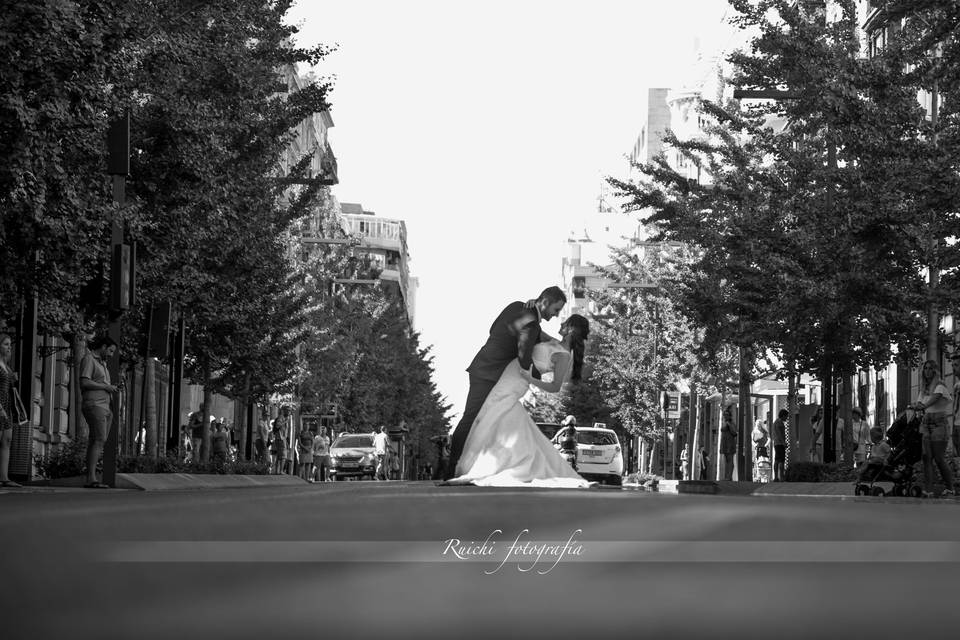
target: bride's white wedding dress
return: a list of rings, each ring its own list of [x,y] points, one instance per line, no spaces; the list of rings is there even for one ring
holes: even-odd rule
[[[485,401],[469,432],[457,468],[457,476],[447,484],[472,484],[478,486],[584,488],[591,484],[577,474],[539,429],[519,401],[528,389],[528,384],[521,375],[519,360],[513,360],[507,367]],[[532,361],[541,373],[553,372],[553,354],[567,351],[558,341],[535,344]]]

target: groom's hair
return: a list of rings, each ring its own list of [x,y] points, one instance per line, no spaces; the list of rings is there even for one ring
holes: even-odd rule
[[[567,299],[565,293],[558,286],[552,286],[543,290],[538,299],[539,300],[545,299],[552,303],[561,302],[566,303]]]

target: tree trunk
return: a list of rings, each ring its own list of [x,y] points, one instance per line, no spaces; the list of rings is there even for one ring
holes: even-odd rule
[[[78,332],[74,337],[72,344],[73,364],[71,371],[71,414],[75,427],[73,434],[75,440],[80,440],[87,439],[89,435],[89,428],[80,410],[82,402],[82,393],[80,389],[80,364],[86,352],[86,346],[82,335]]]
[[[834,409],[833,376],[833,363],[825,358],[821,372],[823,419],[823,455],[822,462],[828,463],[835,461],[834,442],[834,417],[835,413]]]
[[[208,369],[205,368],[203,378],[204,382],[203,387],[203,393],[201,435],[201,440],[200,462],[208,462],[210,457],[211,436],[210,429],[210,407],[212,403],[212,393],[210,389],[210,375]]]
[[[714,480],[719,481],[722,473],[721,464],[720,442],[722,435],[719,431],[722,427],[727,396],[726,391],[726,384],[721,385],[721,398],[717,417],[718,423],[718,433],[713,450],[713,470]]]
[[[145,454],[151,458],[156,458],[157,454],[157,435],[158,424],[155,375],[155,359],[151,357],[147,357],[145,361],[144,376],[143,384],[145,389],[144,393],[146,430]]]
[[[247,449],[248,437],[252,437],[252,423],[248,409],[251,383],[251,375],[248,371],[245,376],[244,389],[241,402],[241,417],[235,428],[239,429],[237,457],[238,460],[249,460],[247,453]]]
[[[853,376],[844,373],[841,377],[842,383],[842,388],[841,397],[839,401],[839,407],[840,417],[843,421],[842,440],[842,459],[843,463],[852,465],[853,459],[853,450],[851,446],[852,438],[852,409],[854,405],[855,391],[856,387],[853,383]]]
[[[784,467],[790,464],[790,455],[794,442],[798,442],[799,415],[798,404],[798,377],[796,373],[796,366],[794,361],[789,361],[787,366],[788,370],[788,409],[789,413],[785,443],[785,456]]]
[[[749,415],[751,404],[750,390],[751,386],[749,361],[751,352],[749,348],[741,347],[739,361],[739,419],[737,443],[737,480],[742,481],[748,481],[752,480],[751,463],[747,455],[747,442],[752,430],[751,420]]]
[[[695,382],[691,381],[690,390],[690,399],[688,413],[688,441],[686,446],[687,452],[687,480],[694,480],[698,479],[698,468],[695,452],[697,449],[697,439],[699,435],[698,426],[698,397]]]

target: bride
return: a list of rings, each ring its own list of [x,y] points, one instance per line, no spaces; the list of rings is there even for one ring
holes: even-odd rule
[[[509,364],[486,399],[469,432],[454,477],[446,484],[471,484],[479,486],[513,487],[520,486],[572,488],[587,488],[591,484],[577,474],[538,428],[520,402],[530,384],[550,393],[558,392],[569,375],[571,381],[579,381],[583,362],[584,342],[589,332],[589,323],[582,315],[572,314],[560,327],[561,340],[551,340],[534,345],[533,363],[541,373],[552,372],[552,380],[538,380],[522,368],[516,359]]]

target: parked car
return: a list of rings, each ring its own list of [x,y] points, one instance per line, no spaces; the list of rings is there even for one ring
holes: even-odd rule
[[[374,479],[376,471],[376,460],[373,442],[373,434],[344,433],[337,437],[330,447],[330,477],[335,480],[342,480],[349,477]]]
[[[617,434],[613,430],[595,427],[577,427],[577,465],[579,474],[587,479],[615,485],[621,485],[624,466],[621,448]],[[559,430],[552,438],[553,445],[559,450],[563,432]]]

